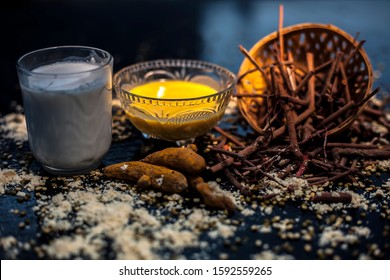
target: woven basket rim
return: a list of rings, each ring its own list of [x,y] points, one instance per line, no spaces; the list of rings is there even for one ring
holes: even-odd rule
[[[307,22],[303,23],[287,26],[282,29],[283,36],[293,32],[305,29],[323,29],[332,31],[341,35],[344,37],[355,47],[357,46],[359,42],[347,32],[334,25],[330,24],[316,23]],[[278,31],[275,31],[267,35],[262,38],[253,45],[249,51],[252,56],[254,52],[262,46],[278,38]],[[367,66],[368,74],[370,78],[372,75],[372,65],[370,61],[366,52],[363,47],[359,47],[359,52],[362,56]],[[241,69],[240,66],[239,73]]]
[[[302,30],[325,30],[329,31],[334,32],[342,36],[346,39],[355,47],[360,43],[357,40],[345,31],[334,25],[330,24],[317,23],[309,22],[304,22],[306,23],[301,23],[284,27],[282,31],[283,36]],[[366,65],[367,69],[368,80],[368,84],[366,88],[365,96],[371,92],[373,84],[373,70],[372,65],[364,48],[360,47],[358,51],[363,59]],[[278,40],[279,36],[278,31],[275,31],[267,35],[262,38],[253,45],[249,51],[249,53],[252,57],[256,58],[255,56],[258,49],[272,41]],[[345,129],[361,112],[365,108],[362,105],[354,114],[350,116],[341,123],[340,122],[339,126],[332,129],[328,132],[329,135]],[[241,64],[237,75],[239,76],[243,69],[249,62],[247,58],[244,58]],[[243,116],[247,119],[247,113],[240,102],[238,102],[238,106]],[[255,126],[249,120],[249,124],[258,132],[263,132],[262,128]],[[261,67],[262,65],[261,60],[259,64]]]

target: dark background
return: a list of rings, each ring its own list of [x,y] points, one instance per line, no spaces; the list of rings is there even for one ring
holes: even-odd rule
[[[381,95],[387,94],[390,78],[389,64],[390,38],[389,18],[390,10],[390,1],[364,0],[314,1],[197,0],[72,0],[3,0],[0,5],[1,51],[0,81],[2,86],[0,96],[0,116],[14,110],[15,104],[22,104],[15,67],[16,60],[25,53],[41,48],[62,45],[85,45],[101,48],[110,52],[114,57],[114,71],[138,61],[162,58],[187,58],[207,60],[221,65],[237,72],[243,57],[237,47],[240,43],[248,49],[261,38],[277,29],[278,21],[278,4],[284,4],[284,26],[305,22],[331,23],[353,35],[360,31],[360,39],[367,39],[365,47],[375,70],[375,76],[379,79],[376,83],[382,87]]]

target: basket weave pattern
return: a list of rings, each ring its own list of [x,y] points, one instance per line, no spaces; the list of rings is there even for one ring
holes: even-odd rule
[[[350,35],[342,30],[332,25],[308,23],[304,23],[284,28],[283,31],[285,60],[292,59],[298,69],[307,72],[306,61],[306,53],[310,52],[314,54],[314,66],[316,67],[332,59],[335,59],[338,52],[344,53],[343,62],[349,55],[348,63],[344,65],[345,71],[348,77],[348,83],[351,95],[351,100],[358,104],[371,90],[373,78],[372,68],[367,55],[363,48],[359,48],[353,55],[353,51],[358,46],[358,42]],[[248,59],[244,59],[239,71],[238,76],[242,78],[237,85],[237,93],[261,94],[271,92],[259,71],[250,71],[255,68]],[[274,63],[273,50],[275,44],[279,47],[278,32],[273,32],[256,43],[249,52],[249,53],[263,70],[266,75],[270,75],[268,65]],[[255,130],[262,133],[264,124],[262,118],[266,112],[264,104],[265,99],[259,98],[239,98],[238,103],[241,113]],[[357,108],[348,117],[328,134],[331,134],[347,127],[357,116],[363,108]],[[289,52],[291,57],[286,56]]]

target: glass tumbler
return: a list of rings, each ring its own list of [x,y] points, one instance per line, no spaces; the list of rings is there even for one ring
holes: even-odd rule
[[[61,46],[37,50],[23,55],[17,62],[17,70],[22,94],[27,126],[29,146],[34,156],[48,172],[57,175],[67,175],[84,174],[99,166],[102,158],[108,150],[111,144],[112,102],[112,79],[113,57],[106,51],[90,47],[78,46]]]

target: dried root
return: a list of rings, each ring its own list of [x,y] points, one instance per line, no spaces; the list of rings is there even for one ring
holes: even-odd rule
[[[218,184],[211,184],[204,182],[203,178],[199,176],[194,177],[189,177],[188,182],[190,187],[196,189],[200,193],[204,200],[205,204],[211,207],[229,210],[227,211],[233,212],[236,208],[234,201],[228,196],[226,192],[219,188]]]
[[[162,166],[154,165],[138,161],[133,161],[131,162],[127,162],[115,164],[104,168],[104,175],[109,178],[126,180],[137,183],[137,186],[144,188],[148,188],[149,187],[172,193],[178,193],[188,188],[187,178],[181,173]]]
[[[198,174],[202,172],[206,168],[206,164],[204,158],[198,154],[191,148],[186,148],[167,148],[163,150],[153,153],[145,157],[142,161],[148,163],[165,167],[180,171],[187,174]]]
[[[205,182],[197,185],[196,188],[202,196],[204,200],[204,203],[209,206],[221,209],[225,209],[231,212],[233,212],[236,208],[236,206],[232,199],[228,196],[227,196],[226,192],[219,188],[218,186],[219,185],[206,183]]]
[[[206,183],[199,175],[207,166],[203,157],[196,153],[197,147],[193,145],[187,148],[169,148],[150,154],[140,161],[125,162],[112,165],[103,169],[104,173],[108,178],[119,179],[135,182],[139,188],[153,188],[172,193],[178,193],[187,189],[188,185],[199,192],[203,198],[205,204],[211,207],[232,211],[236,210],[236,206],[231,198],[216,184],[215,185]]]

